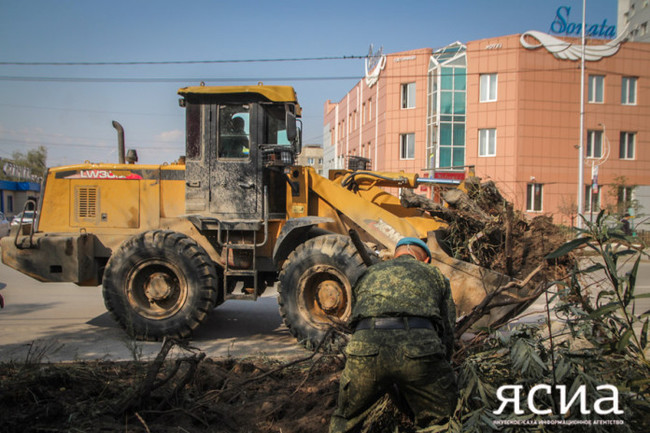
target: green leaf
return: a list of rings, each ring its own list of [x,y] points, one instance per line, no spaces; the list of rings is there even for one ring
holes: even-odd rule
[[[612,255],[608,254],[603,254],[603,257],[607,266],[608,272],[611,275],[610,280],[614,287],[617,292],[618,290],[619,282],[619,278],[618,276],[616,263]]]
[[[585,269],[581,270],[581,273],[585,273],[583,274],[594,272],[601,270],[605,268],[603,264],[599,263],[595,263],[597,264],[594,264]]]
[[[640,379],[631,381],[629,384],[629,386],[637,386],[646,385],[650,384],[650,378],[643,378],[645,379]]]
[[[630,295],[633,295],[636,283],[639,266],[641,257],[640,254],[637,258],[633,267],[630,271],[628,275],[629,277],[630,291]]]
[[[589,314],[589,318],[594,318],[608,314],[620,308],[621,303],[617,301],[605,305],[601,307]]]
[[[644,350],[647,344],[648,332],[649,319],[646,319],[642,328],[640,336],[640,341],[641,349]]]
[[[495,430],[498,429],[493,423],[491,419],[487,416],[485,414],[481,414],[480,417],[481,420],[491,428]]]
[[[623,351],[628,344],[630,339],[633,334],[633,329],[629,327],[623,334],[618,342],[616,347],[619,352]]]
[[[569,283],[565,282],[567,281],[562,281],[556,280],[548,283],[549,288],[550,287],[554,286],[563,287],[569,287]]]
[[[601,297],[612,297],[616,294],[614,293],[616,292],[612,291],[603,290],[599,292],[596,299],[596,304],[599,304],[601,299]]]
[[[615,253],[613,254],[617,257],[627,256],[631,256],[637,253],[638,252],[629,248]]]
[[[646,293],[642,294],[638,294],[633,296],[632,299],[639,299],[646,298],[650,298],[650,293]]]
[[[574,239],[564,244],[554,251],[546,256],[545,259],[553,259],[561,257],[567,254],[577,248],[583,245],[588,243],[591,239],[590,237],[583,237]]]
[[[612,239],[616,239],[627,242],[627,237],[621,233],[614,231],[613,232],[609,232],[609,238]]]

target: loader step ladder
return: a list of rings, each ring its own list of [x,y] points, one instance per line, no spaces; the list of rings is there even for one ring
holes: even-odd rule
[[[255,252],[257,241],[257,232],[262,226],[261,221],[222,221],[219,225],[219,241],[225,249],[225,266],[223,274],[223,279],[224,299],[237,299],[256,300],[258,292],[256,258]],[[236,258],[236,254],[243,251],[249,251],[251,258],[250,266],[244,269],[230,267],[230,257]],[[228,294],[229,285],[234,281],[243,283],[243,287],[236,287]],[[242,234],[237,242],[233,242],[232,235],[235,233]],[[249,285],[252,280],[252,287],[246,287],[247,282]]]
[[[225,248],[225,266],[223,274],[223,288],[224,300],[232,299],[247,300],[256,300],[258,296],[258,271],[255,251],[257,247],[264,246],[268,240],[268,199],[266,186],[264,192],[264,211],[262,220],[242,220],[220,221],[216,240]],[[234,259],[237,251],[250,251],[251,265],[245,269],[230,268],[229,259],[232,253]],[[257,241],[257,232],[263,228],[264,238],[259,244]],[[241,234],[240,241],[234,241],[231,236],[234,232]],[[236,287],[228,294],[229,282],[235,281]],[[246,283],[252,281],[252,287],[246,287]]]

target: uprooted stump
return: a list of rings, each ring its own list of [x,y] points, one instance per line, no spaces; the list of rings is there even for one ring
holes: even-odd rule
[[[512,281],[505,283],[488,293],[469,310],[465,310],[457,322],[456,334],[458,338],[469,330],[479,326],[497,327],[511,320],[524,310],[546,291],[551,282],[559,279],[566,275],[573,262],[573,258],[568,257],[548,263],[545,257],[565,242],[564,232],[552,222],[552,217],[538,216],[529,221],[522,213],[514,210],[513,205],[506,200],[492,181],[481,183],[478,178],[469,178],[465,183],[466,191],[456,188],[442,191],[443,205],[406,189],[402,191],[401,204],[406,207],[417,208],[446,222],[447,227],[435,236],[440,246],[449,256],[511,277]]]
[[[524,278],[538,266],[545,261],[544,257],[562,244],[566,239],[561,229],[552,223],[552,218],[547,216],[537,216],[529,222],[521,212],[513,210],[512,204],[505,200],[493,182],[480,183],[476,177],[466,180],[467,192],[455,188],[442,192],[442,198],[446,205],[434,202],[407,189],[402,190],[401,204],[406,207],[416,207],[446,222],[447,226],[439,240],[443,249],[452,257],[520,279]],[[542,273],[537,278],[543,278],[547,275]]]

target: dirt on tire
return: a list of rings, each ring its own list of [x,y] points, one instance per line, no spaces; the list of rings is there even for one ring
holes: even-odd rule
[[[218,297],[217,291],[218,283],[216,271],[207,253],[192,239],[182,234],[171,231],[156,230],[142,233],[127,240],[115,251],[109,260],[103,275],[103,295],[106,307],[118,324],[130,335],[138,339],[157,341],[166,336],[181,338],[189,337],[196,328],[207,319],[208,314],[216,306]]]

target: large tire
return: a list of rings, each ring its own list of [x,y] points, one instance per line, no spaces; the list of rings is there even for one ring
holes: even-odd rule
[[[360,255],[348,237],[334,234],[313,238],[300,245],[289,255],[282,268],[279,278],[279,301],[280,311],[285,324],[293,336],[307,348],[313,349],[321,342],[330,327],[333,317],[341,321],[347,321],[351,313],[352,288],[366,268]]]
[[[103,295],[106,307],[118,323],[134,338],[145,340],[159,340],[164,337],[187,338],[206,319],[217,303],[218,291],[218,282],[215,266],[206,252],[195,241],[184,235],[176,232],[158,230],[143,233],[124,242],[112,255],[108,262],[103,277]]]

